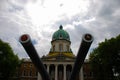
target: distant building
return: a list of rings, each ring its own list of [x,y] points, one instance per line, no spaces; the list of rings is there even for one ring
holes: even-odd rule
[[[35,67],[31,60],[26,58],[27,59],[23,59],[23,61],[19,69],[19,80],[37,80],[38,72]]]
[[[51,80],[68,80],[70,76],[75,60],[76,56],[74,55],[70,46],[71,46],[71,43],[69,34],[63,29],[62,24],[57,31],[53,34],[51,44],[51,48],[48,54],[47,55],[42,57],[41,59],[43,62],[45,66],[48,73],[50,74]],[[21,63],[20,72],[20,80],[42,80],[41,77],[41,75],[39,74],[30,60],[24,60],[22,64]],[[92,80],[93,78],[92,72],[91,71],[90,66],[88,61],[85,61],[84,65],[83,66],[80,71],[80,73],[78,73],[77,80]]]

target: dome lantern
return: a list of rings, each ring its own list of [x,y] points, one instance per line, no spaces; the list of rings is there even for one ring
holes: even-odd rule
[[[61,24],[59,28],[62,29],[63,29],[63,26]]]

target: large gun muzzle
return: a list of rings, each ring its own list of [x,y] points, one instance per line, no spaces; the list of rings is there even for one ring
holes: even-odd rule
[[[78,53],[73,67],[70,78],[69,80],[76,80],[77,75],[78,75],[82,65],[83,64],[88,51],[90,47],[92,42],[93,42],[93,38],[91,34],[84,34],[82,38],[82,41],[78,51]]]
[[[29,35],[27,34],[25,34],[21,36],[19,40],[22,45],[27,53],[31,59],[33,63],[38,70],[39,73],[41,74],[42,80],[50,80],[50,77],[46,70],[44,65],[40,59],[40,58],[37,53],[32,43]]]

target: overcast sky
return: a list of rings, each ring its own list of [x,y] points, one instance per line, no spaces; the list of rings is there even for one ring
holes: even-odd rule
[[[27,54],[19,42],[19,39],[20,35],[25,34],[29,34],[31,37],[34,45],[40,57],[44,55],[48,54],[49,51],[51,46],[51,41],[53,33],[58,30],[60,25],[63,25],[63,28],[69,33],[71,41],[71,47],[74,54],[76,55],[81,41],[81,36],[85,33],[91,33],[94,37],[94,41],[90,49],[91,52],[95,47],[97,47],[100,42],[105,40],[106,37],[106,39],[110,39],[111,37],[115,37],[120,34],[120,0],[0,0],[0,38],[4,41],[9,43],[16,54],[21,58],[29,57],[27,55]]]

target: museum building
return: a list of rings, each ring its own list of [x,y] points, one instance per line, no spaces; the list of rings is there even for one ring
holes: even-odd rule
[[[51,80],[68,80],[71,74],[72,68],[73,68],[76,56],[73,53],[71,47],[71,43],[69,33],[64,30],[62,25],[60,25],[59,29],[55,32],[54,33],[52,37],[51,46],[49,53],[41,58],[42,61],[46,68],[46,69],[50,76]],[[22,65],[21,63],[20,72],[20,78],[21,76],[20,80],[42,80],[41,76],[35,68],[33,64],[30,59],[26,60],[24,58]],[[93,78],[93,77],[90,67],[89,61],[85,60],[85,61],[82,67],[77,76],[77,80],[92,80]],[[26,68],[28,69],[25,69]]]

